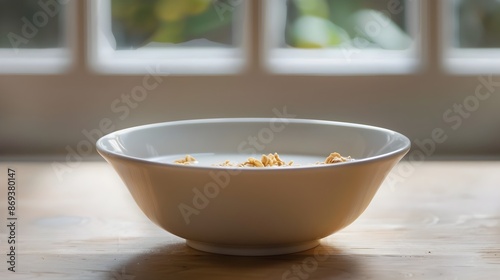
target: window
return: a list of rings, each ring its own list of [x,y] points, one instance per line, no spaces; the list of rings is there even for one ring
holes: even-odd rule
[[[69,64],[69,54],[66,48],[69,28],[64,28],[70,24],[63,24],[65,18],[71,11],[65,2],[47,1],[18,1],[0,0],[0,73],[55,73],[64,71]]]
[[[500,73],[500,1],[492,0],[449,0],[443,1],[444,37],[444,64],[447,70],[453,73],[469,74],[488,73]]]
[[[290,0],[286,1],[269,1],[264,11],[269,26],[266,36],[266,48],[268,52],[266,59],[271,70],[280,73],[339,74],[367,74],[371,73],[384,74],[401,74],[415,72],[419,65],[420,37],[420,4],[415,1],[393,0],[353,0],[349,1],[339,0]]]
[[[90,27],[90,50],[91,64],[96,71],[107,73],[145,73],[148,66],[156,65],[164,74],[214,74],[235,73],[242,69],[245,59],[243,39],[245,14],[247,1],[178,0],[111,0],[97,1],[93,0],[91,4],[89,19],[92,23]]]
[[[422,44],[426,40],[422,25],[426,21],[423,1],[413,0],[275,0],[261,1],[261,10],[251,9],[249,0],[90,0],[87,12],[89,27],[87,46],[83,47],[88,53],[88,63],[94,71],[105,74],[141,74],[154,65],[163,74],[235,74],[242,71],[252,58],[260,60],[259,71],[266,70],[280,74],[350,75],[363,74],[411,74],[421,70],[426,46]],[[62,73],[74,58],[74,33],[75,1],[68,0],[13,1],[1,0],[0,8],[0,73]],[[500,35],[500,2],[493,0],[441,0],[441,16],[442,66],[451,73],[499,72]],[[255,36],[247,35],[258,20],[263,29]],[[256,52],[250,40],[258,40],[262,48]]]

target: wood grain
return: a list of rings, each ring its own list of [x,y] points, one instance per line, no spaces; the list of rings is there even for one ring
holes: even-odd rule
[[[101,162],[82,163],[59,181],[49,162],[0,163],[0,216],[3,225],[6,221],[6,181],[4,174],[9,166],[17,171],[18,184],[17,273],[8,272],[4,260],[0,266],[1,279],[210,279],[454,279],[496,279],[500,273],[500,162],[427,162],[416,167],[413,173],[396,185],[384,184],[364,214],[349,227],[324,239],[319,247],[301,253],[268,257],[237,257],[209,254],[188,248],[182,240],[153,225],[139,210],[121,181],[108,164]],[[6,227],[2,225],[0,237],[2,254],[6,254]]]

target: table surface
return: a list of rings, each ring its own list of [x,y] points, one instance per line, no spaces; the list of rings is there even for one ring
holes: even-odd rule
[[[62,178],[58,178],[51,162],[20,162],[0,163],[0,219],[7,225],[7,167],[16,170],[16,273],[8,271],[9,263],[2,261],[0,267],[0,279],[113,279],[120,280],[159,279],[384,279],[499,279],[500,271],[500,162],[424,162],[407,171],[397,184],[384,183],[368,208],[359,219],[343,230],[323,239],[320,247],[295,254],[263,257],[237,257],[211,254],[197,251],[186,246],[184,240],[168,233],[151,223],[142,213],[119,178],[108,164],[101,162],[86,162],[67,170]],[[7,260],[8,246],[6,242],[10,234],[5,225],[0,228],[0,245],[3,259]]]

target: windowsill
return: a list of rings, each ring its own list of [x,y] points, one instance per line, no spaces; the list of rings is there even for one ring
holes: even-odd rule
[[[0,74],[59,74],[67,71],[71,64],[71,57],[67,49],[53,48],[49,49],[22,49],[18,50],[10,49],[0,49],[0,57],[2,58],[0,61]]]
[[[267,67],[269,71],[279,74],[332,75],[364,75],[368,74],[385,75],[397,75],[412,74],[419,71],[420,67],[420,61],[408,52],[398,51],[362,50],[354,49],[330,49],[312,50],[290,49],[277,49],[269,51],[267,62]]]
[[[452,74],[465,75],[496,74],[500,74],[500,49],[452,49],[451,51],[445,52],[443,66],[447,72]]]
[[[95,72],[109,74],[147,74],[152,72],[154,67],[154,73],[161,75],[205,75],[236,74],[242,71],[244,64],[243,52],[239,49],[206,48],[178,49],[171,48],[167,50],[163,49],[125,50],[117,51],[101,48],[92,55],[90,64]]]

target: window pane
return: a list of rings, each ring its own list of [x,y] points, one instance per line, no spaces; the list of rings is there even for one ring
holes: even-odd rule
[[[285,34],[285,45],[289,47],[302,48],[347,48],[401,50],[408,49],[413,41],[407,31],[408,27],[405,15],[405,0],[287,0],[287,17]]]
[[[63,43],[62,38],[63,29],[61,25],[64,7],[56,1],[34,0],[0,0],[0,48],[52,48],[61,47]]]
[[[464,48],[500,48],[500,1],[496,0],[454,0],[456,9],[455,9],[457,21],[456,28],[456,33],[458,36],[454,43],[455,47]]]
[[[112,0],[112,31],[116,44],[116,49],[136,49],[140,47],[170,47],[174,46],[191,47],[227,47],[235,45],[237,40],[233,34],[233,17],[242,9],[244,0],[225,0]]]

